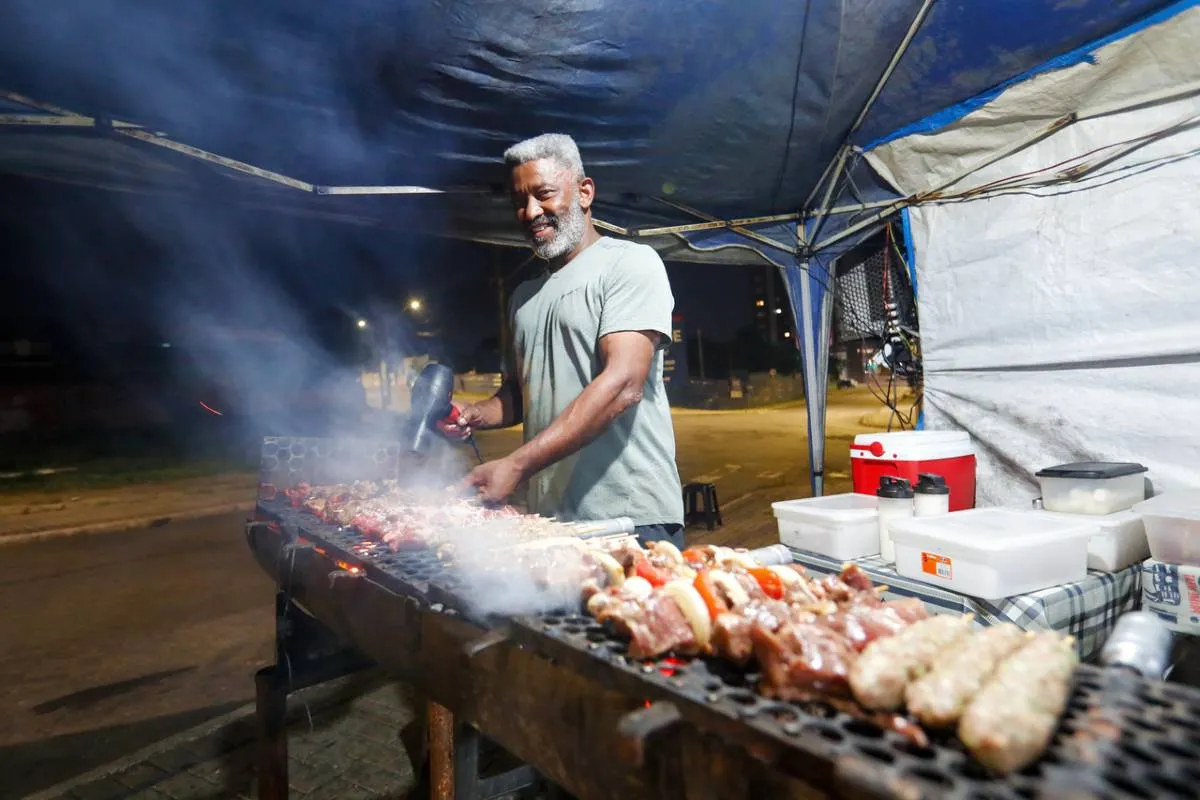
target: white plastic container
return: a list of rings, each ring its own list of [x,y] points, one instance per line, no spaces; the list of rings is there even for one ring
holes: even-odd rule
[[[841,560],[849,560],[879,553],[878,522],[878,502],[875,496],[850,493],[772,503],[772,508],[777,519],[781,543],[793,548],[812,552]]]
[[[1068,514],[1037,510],[1032,513],[1070,522],[1092,525],[1096,531],[1088,543],[1088,569],[1116,572],[1151,556],[1142,516],[1133,511],[1123,511],[1103,516]]]
[[[1128,509],[1145,499],[1145,466],[1131,463],[1081,462],[1047,468],[1035,473],[1040,482],[1044,508],[1049,511],[1073,514],[1105,515]]]
[[[939,475],[925,473],[920,475],[918,482],[914,489],[914,517],[926,517],[949,513],[949,500],[950,490],[943,477]]]
[[[1136,505],[1133,510],[1142,516],[1152,558],[1164,563],[1200,566],[1200,491],[1194,490],[1164,493]]]
[[[1078,523],[1013,509],[987,508],[893,522],[890,532],[896,549],[896,570],[900,575],[975,597],[992,600],[1005,598],[1085,578],[1087,566],[1087,543],[1096,530],[1093,522]]]
[[[914,494],[908,480],[893,476],[883,476],[876,492],[878,503],[878,551],[882,560],[886,563],[893,563],[895,559],[894,548],[890,535],[890,525],[892,521],[912,518],[914,514]]]

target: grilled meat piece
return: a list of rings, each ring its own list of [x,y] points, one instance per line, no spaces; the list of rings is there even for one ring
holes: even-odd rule
[[[753,632],[755,627],[759,626],[772,633],[789,622],[813,622],[817,617],[809,612],[800,612],[785,602],[765,599],[753,601],[734,611],[721,614],[714,620],[712,645],[715,653],[741,666],[748,664],[755,655]]]
[[[693,628],[675,600],[665,592],[656,591],[644,596],[621,590],[607,590],[593,596],[588,603],[588,610],[598,621],[611,627],[620,635],[629,639],[628,655],[633,658],[654,658],[673,651],[683,654],[694,653],[699,649]]]
[[[964,712],[959,727],[959,736],[970,752],[984,765],[1002,774],[1018,771],[1038,758],[1048,746],[1069,698],[1071,678],[1079,660],[1072,640],[1050,632],[1036,635],[1032,640],[1002,661]]]
[[[854,649],[859,653],[875,640],[894,635],[910,625],[926,618],[928,614],[924,605],[919,599],[913,598],[887,602],[878,600],[873,592],[868,591],[856,602],[839,607],[837,611],[822,618],[821,622],[845,637]]]
[[[874,589],[870,578],[862,568],[856,564],[848,564],[843,567],[840,576],[840,581],[853,590],[864,592],[870,592]]]
[[[939,615],[912,624],[894,635],[875,640],[863,650],[850,675],[850,681],[855,698],[869,709],[890,711],[898,709],[902,706],[907,685],[927,672],[936,658],[965,639],[972,618],[968,616]]]
[[[971,634],[956,648],[939,656],[928,673],[908,686],[905,694],[907,709],[924,724],[933,727],[947,727],[956,723],[967,705],[980,690],[1001,661],[1028,641],[1029,636],[1015,625],[999,624]]]
[[[819,692],[848,697],[850,672],[857,655],[847,641],[834,630],[816,623],[787,624],[773,633],[762,625],[754,626],[752,634],[754,651],[762,672],[760,690],[764,695],[783,700],[798,699]]]

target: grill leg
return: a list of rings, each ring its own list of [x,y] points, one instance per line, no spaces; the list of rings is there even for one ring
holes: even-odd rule
[[[266,667],[255,675],[256,693],[257,760],[258,800],[288,800],[288,751],[286,717],[287,707],[287,686],[276,667]]]
[[[427,704],[427,715],[429,730],[429,745],[431,800],[455,800],[455,745],[454,738],[455,724],[453,716],[449,710],[433,702]]]

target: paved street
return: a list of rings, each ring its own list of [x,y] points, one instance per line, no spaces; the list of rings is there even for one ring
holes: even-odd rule
[[[237,708],[253,700],[252,674],[271,659],[273,587],[251,558],[242,538],[240,513],[127,531],[60,538],[8,546],[0,559],[0,640],[6,644],[0,655],[0,798],[20,798],[81,774]],[[714,533],[690,532],[689,537],[757,545],[772,541],[769,500],[808,495],[804,409],[734,412],[680,412],[676,417],[682,478],[717,484],[728,525]],[[389,731],[370,733],[368,723],[346,719],[345,707],[333,714],[341,728],[322,724],[298,745],[328,759],[310,778],[344,771],[345,759],[330,743],[353,736],[373,737],[380,764],[359,767],[372,777],[357,784],[359,793],[394,789],[410,775],[393,737],[404,710],[391,687],[373,686],[353,694]],[[230,725],[199,752],[185,745],[168,751],[166,762],[115,785],[110,779],[88,796],[133,796],[134,787],[179,777],[168,769],[182,758],[189,775],[208,774],[201,788],[146,797],[231,797],[248,790],[247,728]],[[830,491],[846,489],[846,439],[872,407],[854,403],[831,409]],[[501,432],[481,437],[485,455],[496,455],[517,444],[519,433]],[[236,752],[237,789],[231,785],[229,753]]]
[[[17,798],[253,700],[252,672],[269,660],[273,632],[271,583],[249,557],[241,532],[242,513],[140,530],[64,538],[5,548],[0,563],[0,643],[0,796]]]

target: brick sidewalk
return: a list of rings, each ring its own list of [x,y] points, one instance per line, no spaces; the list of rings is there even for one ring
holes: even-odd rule
[[[413,788],[415,781],[411,765],[399,738],[399,731],[412,718],[405,689],[373,670],[297,693],[289,699],[289,780],[292,798],[299,800],[351,799],[400,800]],[[252,712],[189,741],[169,741],[132,764],[119,764],[108,774],[96,774],[38,796],[40,800],[227,800],[256,798],[254,719]]]

